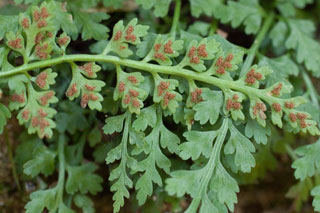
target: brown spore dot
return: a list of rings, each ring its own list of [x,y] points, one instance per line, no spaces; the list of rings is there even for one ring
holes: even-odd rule
[[[297,120],[297,116],[293,113],[290,113],[289,116],[289,118],[291,122],[295,122]]]
[[[66,94],[69,98],[70,97],[74,95],[78,92],[77,85],[75,82],[73,85],[72,83],[72,85],[68,90]]]
[[[131,98],[129,94],[126,94],[124,100],[123,98],[123,102],[126,104],[129,104],[131,100]]]
[[[93,94],[89,94],[89,100],[93,101],[97,101],[98,100],[98,96]]]
[[[22,22],[21,23],[21,24],[24,29],[28,29],[30,25],[29,20],[28,18],[23,18]]]
[[[128,76],[128,79],[131,83],[136,84],[138,83],[138,81],[136,77],[134,76]]]
[[[172,50],[171,46],[173,43],[170,39],[164,46],[164,52],[168,54],[173,54],[173,48]]]
[[[297,113],[297,118],[300,120],[305,120],[307,118],[307,114],[301,113]]]
[[[115,35],[114,37],[114,41],[118,41],[122,36],[122,31],[120,30],[118,30]]]
[[[273,103],[272,105],[273,109],[277,112],[280,112],[282,109],[281,105],[278,103]]]
[[[36,83],[39,87],[43,89],[46,85],[47,84],[47,80],[48,74],[44,72],[42,72],[37,76],[36,81]]]
[[[155,44],[154,47],[154,49],[157,53],[161,47],[161,44],[157,43],[159,44]]]
[[[24,120],[28,120],[29,119],[30,111],[28,110],[24,110],[22,113],[22,117]]]
[[[161,83],[157,86],[158,90],[158,96],[163,96],[161,95],[165,92],[164,91],[168,89],[170,85],[170,82],[166,82],[162,81],[163,82],[159,82]]]
[[[37,34],[35,38],[35,43],[38,44],[44,39],[44,36],[42,32],[41,32],[37,33]]]
[[[193,58],[197,49],[195,46],[192,46],[189,51],[188,54],[188,56],[191,60],[192,56]]]
[[[166,59],[165,55],[161,53],[155,53],[154,56],[155,59],[160,59],[161,61],[165,61]]]
[[[206,50],[206,45],[205,44],[201,44],[200,46],[199,44],[198,50],[198,54],[199,56],[204,58],[208,57],[208,54]]]
[[[20,38],[18,38],[14,40],[10,40],[8,43],[8,45],[12,48],[17,49],[21,49],[22,47],[22,43],[21,45],[22,39]]]
[[[199,64],[200,62],[200,58],[197,56],[195,56],[191,58],[190,61],[192,63]]]
[[[25,101],[24,93],[21,94],[21,95],[14,93],[11,98],[11,101],[20,103],[24,103],[26,100]]]
[[[67,36],[65,36],[58,39],[58,44],[61,46],[65,46],[69,40],[69,37]]]
[[[132,97],[138,97],[139,96],[139,92],[135,90],[131,89],[130,88],[129,92]]]
[[[46,117],[48,114],[45,112],[44,111],[41,107],[38,111],[38,115],[41,117]]]
[[[42,7],[44,8],[41,8],[41,17],[44,18],[48,18],[49,16],[49,14],[46,7]]]
[[[280,94],[280,92],[282,88],[282,84],[280,83],[276,86],[275,86],[271,92],[272,95],[275,96],[279,96]]]
[[[119,81],[118,88],[119,92],[124,92],[125,90],[125,83],[121,81],[120,83]]]
[[[91,86],[87,84],[85,84],[85,86],[86,90],[90,91],[94,91],[96,87],[95,86]]]
[[[85,64],[84,65],[79,67],[80,69],[86,72],[89,77],[92,77],[94,74],[92,67],[93,69],[93,63],[87,63]]]
[[[49,100],[54,96],[54,92],[53,91],[49,91],[49,92],[42,96],[39,100],[40,104],[44,106],[48,104],[48,100]]]
[[[82,108],[86,108],[87,105],[89,101],[89,95],[86,93],[82,95],[81,102],[80,104]]]
[[[295,104],[292,102],[285,102],[285,107],[289,109],[291,109],[295,107]]]
[[[34,117],[31,119],[31,123],[32,127],[37,127],[38,126],[40,122],[38,117]]]
[[[40,20],[39,20],[37,24],[38,29],[39,28],[42,28],[47,26],[47,24],[46,20],[42,20],[44,19]]]
[[[41,15],[39,11],[40,10],[35,10],[33,14],[33,16],[35,21],[39,21],[40,17],[41,19]]]
[[[140,108],[140,106],[141,106],[139,101],[137,99],[133,99],[132,102],[132,106],[136,108]]]

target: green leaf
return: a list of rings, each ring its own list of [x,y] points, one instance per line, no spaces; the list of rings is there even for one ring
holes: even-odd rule
[[[101,22],[108,19],[110,16],[105,13],[99,12],[89,13],[80,11],[77,7],[73,6],[70,6],[72,12],[74,16],[75,25],[76,25],[78,30],[81,32],[82,40],[87,40],[91,39],[100,40],[107,39],[108,37],[109,28],[104,25],[99,23]]]
[[[8,108],[4,105],[0,103],[0,134],[4,133],[3,132],[4,127],[7,123],[7,119],[11,117],[11,114]],[[1,90],[0,92],[1,94]]]
[[[210,156],[213,144],[214,139],[217,137],[218,132],[216,131],[206,131],[208,132],[201,131],[203,132],[197,131],[188,131],[190,132],[186,132],[182,135],[187,139],[187,142],[185,142],[179,145],[179,149],[180,151],[179,156],[184,160],[191,158],[193,161],[197,159],[202,155],[206,157],[207,159]]]
[[[255,141],[259,144],[266,144],[268,140],[268,137],[271,133],[271,131],[269,127],[262,127],[261,125],[257,125],[257,123],[256,121],[251,119],[252,118],[248,118],[246,127],[245,128],[245,134],[248,138],[252,138],[253,137]]]
[[[285,43],[285,41],[288,31],[288,27],[285,22],[281,21],[278,21],[271,30],[269,35],[272,40],[273,46],[276,47],[277,47]]]
[[[198,17],[202,14],[204,13],[206,15],[210,17],[210,16],[215,15],[215,13],[218,9],[220,7],[218,7],[222,2],[222,0],[189,0],[190,2],[191,8],[191,12],[192,16]]]
[[[76,206],[82,209],[83,213],[93,213],[95,212],[94,205],[93,201],[87,196],[79,194],[77,194],[74,198],[74,202]]]
[[[55,168],[55,161],[56,153],[47,148],[45,145],[43,145],[33,150],[32,159],[25,163],[24,166],[24,173],[31,176],[32,177],[34,177],[41,173],[47,176],[53,173],[53,172]]]
[[[102,184],[103,180],[99,175],[92,173],[99,167],[92,163],[86,163],[80,166],[69,166],[67,167],[68,177],[66,184],[66,190],[69,194],[73,194],[79,191],[80,193],[84,194],[89,192],[94,195],[98,192],[102,191]]]
[[[68,13],[65,11],[64,11],[62,3],[54,1],[51,1],[50,3],[49,1],[50,9],[54,15],[53,17],[53,21],[54,23],[57,27],[57,29],[61,29],[60,28],[69,35],[73,37],[75,39],[78,34],[78,31],[76,26],[72,19],[72,16]]]
[[[229,139],[224,148],[224,153],[228,155],[233,154],[234,154],[234,162],[237,167],[243,172],[250,172],[251,168],[255,166],[255,160],[252,154],[250,154],[255,152],[255,148],[251,141],[246,137],[233,125],[231,121],[229,123],[229,127],[231,134]]]
[[[320,186],[316,186],[316,187],[312,189],[311,194],[314,198],[312,203],[312,207],[313,206],[315,211],[320,211]]]
[[[167,15],[169,8],[169,6],[172,0],[160,0],[162,1],[154,0],[136,0],[136,3],[140,5],[145,9],[148,10],[152,8],[154,8],[154,15],[158,17],[163,17]]]
[[[316,170],[316,169],[320,168],[320,163],[319,165],[320,159],[320,154],[319,156],[320,148],[320,140],[318,140],[318,141],[314,143],[309,145],[305,145],[296,149],[295,152],[300,158],[294,161],[291,167],[295,169],[295,170],[294,174],[297,180],[298,179],[303,180],[307,177],[309,176],[310,177],[314,175]]]
[[[200,121],[200,124],[204,124],[208,122],[209,121],[211,125],[215,124],[219,117],[220,109],[223,103],[223,97],[222,92],[218,91],[212,91],[211,90],[204,92],[202,95],[203,101],[195,105],[193,108],[196,112],[194,117],[196,121]]]
[[[104,127],[103,128],[105,134],[111,134],[115,132],[121,132],[123,128],[123,123],[126,117],[126,113],[124,113],[124,114],[107,118],[105,122],[106,123]]]
[[[18,30],[18,26],[19,26],[18,22],[19,18],[17,15],[13,16],[5,15],[0,15],[0,24],[1,28],[0,35],[0,40],[2,40],[3,39],[5,34],[10,31],[15,32],[19,31]]]
[[[139,19],[135,18],[128,23],[126,27],[124,25],[122,20],[118,22],[117,23],[114,27],[113,30],[113,35],[111,39],[106,48],[107,52],[113,52],[117,54],[121,57],[126,58],[133,54],[133,53],[128,46],[128,44],[137,45],[141,43],[141,37],[145,37],[148,33],[147,32],[150,26],[146,26],[138,24],[138,20]]]
[[[221,5],[217,11],[217,17],[222,20],[221,21],[222,23],[226,23],[231,22],[231,27],[235,28],[239,27],[242,22],[245,26],[245,33],[248,34],[256,34],[259,30],[261,25],[263,13],[262,13],[260,8],[259,1],[257,0],[241,0],[239,1],[228,1],[228,5],[227,6]]]
[[[149,126],[153,128],[154,127],[155,127],[157,119],[156,114],[156,110],[157,104],[156,106],[155,104],[148,107],[144,108],[141,112],[137,117],[137,118],[133,123],[132,127],[137,131],[143,131]]]
[[[318,60],[320,56],[320,43],[313,39],[313,35],[315,31],[315,27],[313,23],[309,20],[295,19],[288,19],[288,25],[290,29],[290,34],[285,44],[288,49],[295,49],[297,52],[296,58],[299,63],[304,63],[307,69],[311,71],[314,76],[319,77],[320,75],[319,68],[320,70],[320,61]]]
[[[45,208],[52,211],[56,204],[56,196],[57,192],[56,188],[52,188],[52,189],[45,190],[41,190],[31,193],[30,197],[31,199],[31,201],[26,204],[25,209],[26,209],[26,213],[42,213]]]
[[[263,56],[260,60],[259,63],[260,66],[269,66],[273,71],[269,76],[267,79],[267,87],[268,87],[275,84],[279,82],[287,82],[285,83],[291,85],[291,83],[287,79],[291,76],[297,76],[299,72],[298,66],[290,59],[289,55],[283,55],[283,56],[276,58],[268,58]]]

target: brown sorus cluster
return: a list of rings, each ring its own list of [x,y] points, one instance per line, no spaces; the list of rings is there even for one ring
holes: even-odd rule
[[[47,24],[46,20],[40,20],[40,22],[39,20],[37,24],[38,28],[42,28],[47,26]]]
[[[295,107],[295,104],[292,102],[285,102],[285,107],[289,109],[291,109]]]
[[[202,89],[197,88],[192,92],[191,93],[191,102],[194,103],[198,103],[202,101],[203,100],[201,96],[202,92]]]
[[[66,93],[67,96],[70,97],[77,93],[78,92],[77,85],[75,82],[73,85],[72,83],[72,85],[68,90]]]
[[[198,64],[200,63],[200,59],[197,55],[196,53],[197,49],[195,46],[192,46],[189,51],[188,54],[189,59],[190,57],[190,62],[193,63]]]
[[[200,59],[199,57],[205,58],[208,57],[208,53],[206,49],[206,45],[204,44],[202,44],[197,47],[199,48],[197,48],[194,46],[191,47],[188,53],[188,57],[190,58],[190,62],[193,63],[198,64],[200,63]]]
[[[296,122],[298,119],[301,128],[306,128],[308,126],[306,122],[307,115],[303,113],[297,112],[299,113],[293,114],[295,113],[290,113],[289,116],[290,121],[292,122]]]
[[[160,59],[161,61],[165,61],[167,59],[165,55],[163,53],[159,52],[160,48],[161,48],[161,44],[159,43],[157,44],[155,44],[154,47],[155,52],[154,57],[156,59]],[[171,44],[170,47],[171,49]]]
[[[35,48],[36,52],[36,55],[41,59],[47,59],[48,55],[49,54],[45,51],[48,49],[48,44],[46,43],[44,43],[42,47],[39,43]]]
[[[21,95],[14,93],[11,97],[11,101],[20,103],[24,103],[26,100],[25,101],[24,93],[21,94]]]
[[[198,50],[198,54],[199,56],[204,58],[208,57],[208,54],[206,50],[206,45],[205,44],[201,44],[200,46],[199,44]]]
[[[279,96],[280,94],[280,92],[283,86],[282,83],[280,83],[276,86],[275,86],[271,92],[272,95],[275,96]]]
[[[119,92],[124,92],[125,90],[125,83],[121,81],[122,82],[119,82],[118,88]]]
[[[162,61],[165,61],[166,60],[166,56],[164,54],[160,53],[155,53],[154,56],[154,58],[159,59]]]
[[[228,99],[226,104],[226,108],[229,112],[232,108],[233,110],[237,110],[241,109],[241,103],[239,102],[238,101],[239,98],[237,94],[234,94],[232,98]]]
[[[221,75],[225,74],[227,68],[228,69],[232,68],[231,60],[232,61],[234,57],[233,54],[229,53],[224,60],[223,57],[220,56],[217,60],[215,65],[217,68],[217,74]]]
[[[272,105],[273,109],[277,112],[280,112],[282,109],[281,105],[278,103],[273,103]]]
[[[123,102],[126,104],[129,104],[131,101],[132,106],[136,108],[139,108],[140,107],[140,103],[137,98],[139,96],[139,92],[135,90],[131,89],[130,89],[128,94],[126,94],[124,100],[123,98]]]
[[[87,103],[91,100],[92,101],[96,101],[98,100],[98,96],[95,95],[91,93],[92,94],[88,94],[87,93],[83,94],[81,99],[81,103],[80,103],[82,108],[84,108],[89,104]]]
[[[128,80],[133,84],[137,84],[138,82],[138,81],[135,76],[128,76]]]
[[[45,36],[44,35],[42,32],[40,32],[36,35],[35,39],[35,43],[38,44],[43,40]]]
[[[259,117],[263,120],[267,119],[266,118],[266,117],[265,113],[264,113],[267,109],[265,104],[261,102],[258,103],[257,102],[255,106],[253,106],[253,113],[256,117],[257,114],[259,114]]]
[[[255,71],[255,69],[251,69],[246,75],[246,77],[245,82],[250,85],[253,85],[256,81],[257,80],[261,80],[263,76],[262,75],[261,73]]]
[[[80,69],[86,72],[89,77],[92,77],[94,73],[93,72],[93,68],[92,70],[93,66],[93,63],[88,63],[84,64],[84,65],[79,67]]]
[[[154,45],[154,49],[157,53],[160,49],[161,47],[161,44],[159,43]]]
[[[54,96],[54,92],[52,91],[50,91],[48,92],[40,98],[39,99],[40,104],[44,106],[47,105],[49,100]]]
[[[164,46],[164,52],[167,54],[173,54],[174,52],[171,46],[172,46],[173,43],[170,39]]]
[[[136,40],[136,36],[133,34],[134,28],[133,26],[128,26],[127,31],[126,29],[126,34],[125,39],[128,41],[135,42]]]
[[[9,46],[15,49],[19,49],[22,48],[22,43],[21,45],[22,39],[21,38],[17,38],[14,40],[10,40],[8,43]]]
[[[61,46],[65,46],[69,40],[69,37],[68,36],[64,36],[64,37],[58,39],[58,44]]]
[[[167,90],[169,88],[170,84],[170,82],[165,82],[164,81],[160,82],[161,83],[157,86],[158,90],[158,96],[162,96],[166,89]]]
[[[23,21],[22,19],[21,24],[24,29],[28,29],[30,25],[29,20],[28,18],[23,18]]]
[[[22,113],[22,118],[27,121],[29,119],[30,111],[28,110],[24,110]]]
[[[42,110],[44,109],[39,109],[38,112],[38,116],[31,119],[31,123],[32,127],[39,127],[41,133],[43,133],[46,127],[50,126],[50,123],[47,121],[46,116],[49,115]]]
[[[85,84],[85,88],[89,91],[94,91],[96,87],[95,86],[91,86],[87,84]]]
[[[35,10],[33,15],[34,15],[35,22],[36,21],[38,21],[43,18],[44,19],[45,19],[49,17],[49,14],[46,7],[42,7],[44,8],[41,8],[41,11],[37,10]]]
[[[36,83],[39,87],[43,89],[46,85],[47,84],[47,80],[48,74],[44,72],[42,72],[37,76],[36,81]]]
[[[170,101],[175,98],[176,95],[172,93],[167,91],[164,96],[163,101],[163,106],[168,106]]]
[[[114,41],[118,41],[122,36],[122,31],[120,30],[118,30],[115,35],[114,37]]]

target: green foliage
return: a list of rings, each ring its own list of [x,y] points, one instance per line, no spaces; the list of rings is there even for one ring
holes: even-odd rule
[[[101,192],[103,179],[97,172],[107,173],[99,164],[105,162],[109,167],[108,187],[113,194],[113,212],[119,212],[129,198],[140,206],[145,205],[139,211],[148,211],[148,204],[167,201],[173,208],[189,213],[234,212],[240,183],[249,183],[265,176],[268,170],[275,168],[277,162],[272,152],[276,135],[299,133],[303,137],[308,134],[316,136],[320,135],[318,124],[319,96],[308,74],[318,77],[320,50],[319,42],[314,38],[316,26],[305,7],[315,1],[307,0],[272,1],[268,3],[257,0],[208,0],[173,1],[137,0],[133,6],[127,1],[86,0],[46,1],[15,0],[16,4],[26,4],[25,11],[11,9],[13,15],[0,15],[0,101],[0,133],[2,133],[9,118],[16,113],[19,124],[28,130],[21,136],[16,158],[19,173],[24,173],[24,178],[44,181],[49,183],[30,194],[30,201],[25,205],[26,212],[75,212],[74,207],[88,213],[95,212],[94,203],[90,197]],[[289,192],[288,196],[294,198],[301,195],[299,202],[306,201],[310,193],[314,198],[313,205],[316,211],[320,211],[320,189],[317,183],[320,141],[299,147],[293,152],[285,140],[277,144],[294,159],[295,177],[300,180]],[[252,46],[248,49],[238,46],[215,34],[223,23],[253,36]],[[185,211],[176,204],[187,195],[193,198]],[[113,9],[122,11],[126,5],[125,15]],[[158,196],[156,201],[151,201],[154,194]],[[37,139],[28,134],[37,133]],[[155,20],[152,14],[163,19]],[[133,194],[137,202],[129,197]],[[113,29],[109,39],[109,29]],[[56,177],[54,184],[49,182]]]

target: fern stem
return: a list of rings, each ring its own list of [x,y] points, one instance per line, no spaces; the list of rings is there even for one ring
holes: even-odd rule
[[[267,102],[272,103],[277,102],[279,103],[284,101],[286,99],[282,99],[268,95],[260,90],[252,87],[246,86],[236,81],[231,81],[222,79],[208,75],[203,73],[199,73],[186,69],[174,66],[164,66],[153,64],[148,63],[141,61],[137,61],[129,59],[124,59],[114,56],[97,55],[83,54],[76,54],[74,55],[68,55],[56,58],[43,61],[36,62],[18,67],[9,71],[0,73],[0,79],[8,77],[19,74],[22,74],[26,71],[35,70],[33,69],[48,67],[54,65],[72,61],[83,61],[104,62],[111,63],[133,68],[140,70],[149,72],[153,74],[155,73],[171,75],[179,76],[184,78],[188,80],[194,80],[210,84],[218,87],[222,89],[232,89],[243,93],[249,95],[254,95]]]
[[[10,140],[8,135],[8,131],[5,125],[4,130],[4,136],[6,141],[8,152],[9,159],[11,164],[12,172],[12,173],[14,180],[15,181],[19,192],[21,192],[21,187],[18,176],[16,170],[14,159],[13,157],[12,144]]]
[[[181,6],[181,0],[176,0],[174,12],[173,20],[170,32],[170,34],[174,37],[176,36],[176,32],[178,25],[180,16]]]
[[[310,78],[310,77],[304,69],[302,72],[302,75],[308,91],[309,91],[310,97],[312,101],[317,107],[318,108],[319,108],[319,104],[317,91],[316,90]]]
[[[243,65],[240,73],[240,77],[244,76],[248,71],[253,62],[254,59],[261,44],[261,43],[265,37],[266,34],[274,21],[275,15],[276,14],[273,13],[269,14],[262,27],[258,34],[249,51],[245,61]]]
[[[196,213],[202,199],[203,193],[205,193],[207,189],[208,184],[212,175],[214,171],[214,169],[218,169],[220,155],[221,149],[227,133],[228,131],[228,118],[224,118],[223,122],[220,128],[218,137],[215,142],[214,145],[210,158],[207,164],[203,169],[207,169],[206,175],[202,179],[200,184],[198,193],[197,195],[192,201],[185,213]]]
[[[59,208],[59,204],[63,201],[63,196],[65,177],[65,158],[64,147],[66,142],[66,138],[64,134],[60,134],[58,140],[58,148],[59,166],[59,172],[57,188],[57,193],[56,204],[55,208],[57,209]]]

